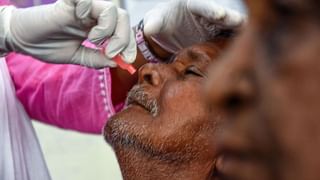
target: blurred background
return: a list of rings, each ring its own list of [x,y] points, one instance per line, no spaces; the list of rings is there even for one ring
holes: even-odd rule
[[[122,179],[118,164],[112,149],[106,143],[101,135],[94,135],[82,134],[75,132],[62,130],[57,128],[41,124],[37,122],[33,122],[46,160],[53,180],[120,180]],[[143,17],[145,13],[157,3],[168,0],[113,0],[118,6],[127,9],[131,17],[131,22],[132,26],[136,25]],[[19,7],[27,7],[51,3],[56,0],[12,0],[10,2]]]

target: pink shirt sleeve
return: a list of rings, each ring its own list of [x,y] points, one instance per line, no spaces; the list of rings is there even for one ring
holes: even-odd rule
[[[10,5],[9,0],[0,0],[0,6],[3,5],[9,5],[9,3]]]
[[[111,75],[108,68],[100,70],[90,69],[85,67],[74,65],[56,65],[44,63],[27,56],[12,53],[5,58],[16,89],[16,94],[30,116],[32,118],[48,124],[57,126],[66,129],[70,129],[90,133],[100,133],[108,118],[123,107],[123,104],[113,104],[111,97]]]

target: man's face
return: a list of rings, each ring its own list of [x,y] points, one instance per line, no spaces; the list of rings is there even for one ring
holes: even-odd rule
[[[248,0],[248,5],[250,9],[250,22],[239,40],[226,57],[212,68],[208,90],[208,95],[213,109],[223,112],[227,120],[224,126],[219,147],[221,155],[217,161],[216,168],[222,179],[305,179],[320,179],[320,160],[319,156],[320,148],[320,80],[320,26],[319,17],[320,1],[314,0]]]
[[[142,153],[146,157],[157,159],[164,162],[172,162],[186,164],[191,164],[197,162],[194,169],[202,169],[194,173],[200,173],[204,171],[209,174],[214,163],[215,145],[211,138],[214,131],[217,118],[209,119],[209,109],[204,98],[203,89],[203,84],[207,77],[208,65],[218,56],[219,50],[223,45],[212,43],[204,43],[206,44],[196,45],[179,53],[172,64],[147,64],[139,69],[139,83],[129,92],[127,100],[127,107],[121,112],[112,117],[105,127],[105,139],[115,148],[121,167],[124,162],[120,160],[128,156],[121,152],[130,149],[133,151]]]

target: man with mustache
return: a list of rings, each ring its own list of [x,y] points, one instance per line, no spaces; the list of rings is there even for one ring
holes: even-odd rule
[[[225,58],[212,68],[208,87],[208,96],[212,105],[212,109],[220,110],[227,119],[223,127],[223,132],[220,136],[219,156],[216,163],[217,177],[221,179],[249,180],[256,179],[263,180],[267,179],[310,180],[320,180],[320,160],[319,156],[320,148],[320,124],[319,120],[320,114],[320,85],[319,81],[320,69],[320,12],[320,1],[314,0],[290,0],[286,1],[278,0],[247,0],[250,12],[250,20],[242,35]],[[211,138],[217,138],[213,134]]]
[[[105,127],[104,135],[108,143],[112,145],[116,153],[124,179],[188,179],[192,180],[212,178],[214,170],[216,152],[216,142],[212,140],[214,132],[218,130],[216,125],[220,118],[210,119],[209,116],[210,109],[207,105],[203,92],[203,84],[207,78],[209,64],[215,61],[215,60],[226,46],[229,39],[223,38],[214,42],[203,43],[196,45],[181,51],[173,60],[173,64],[145,64],[139,71],[139,82],[129,93],[127,100],[127,107],[121,112],[117,114],[109,120]]]

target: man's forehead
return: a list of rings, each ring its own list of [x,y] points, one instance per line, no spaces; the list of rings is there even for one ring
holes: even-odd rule
[[[209,44],[204,44],[196,45],[181,51],[174,57],[175,61],[178,62],[185,64],[192,64],[196,63],[197,64],[201,63],[201,64],[205,63],[205,64],[209,63],[217,56],[219,51],[215,44],[211,44],[207,43]]]

